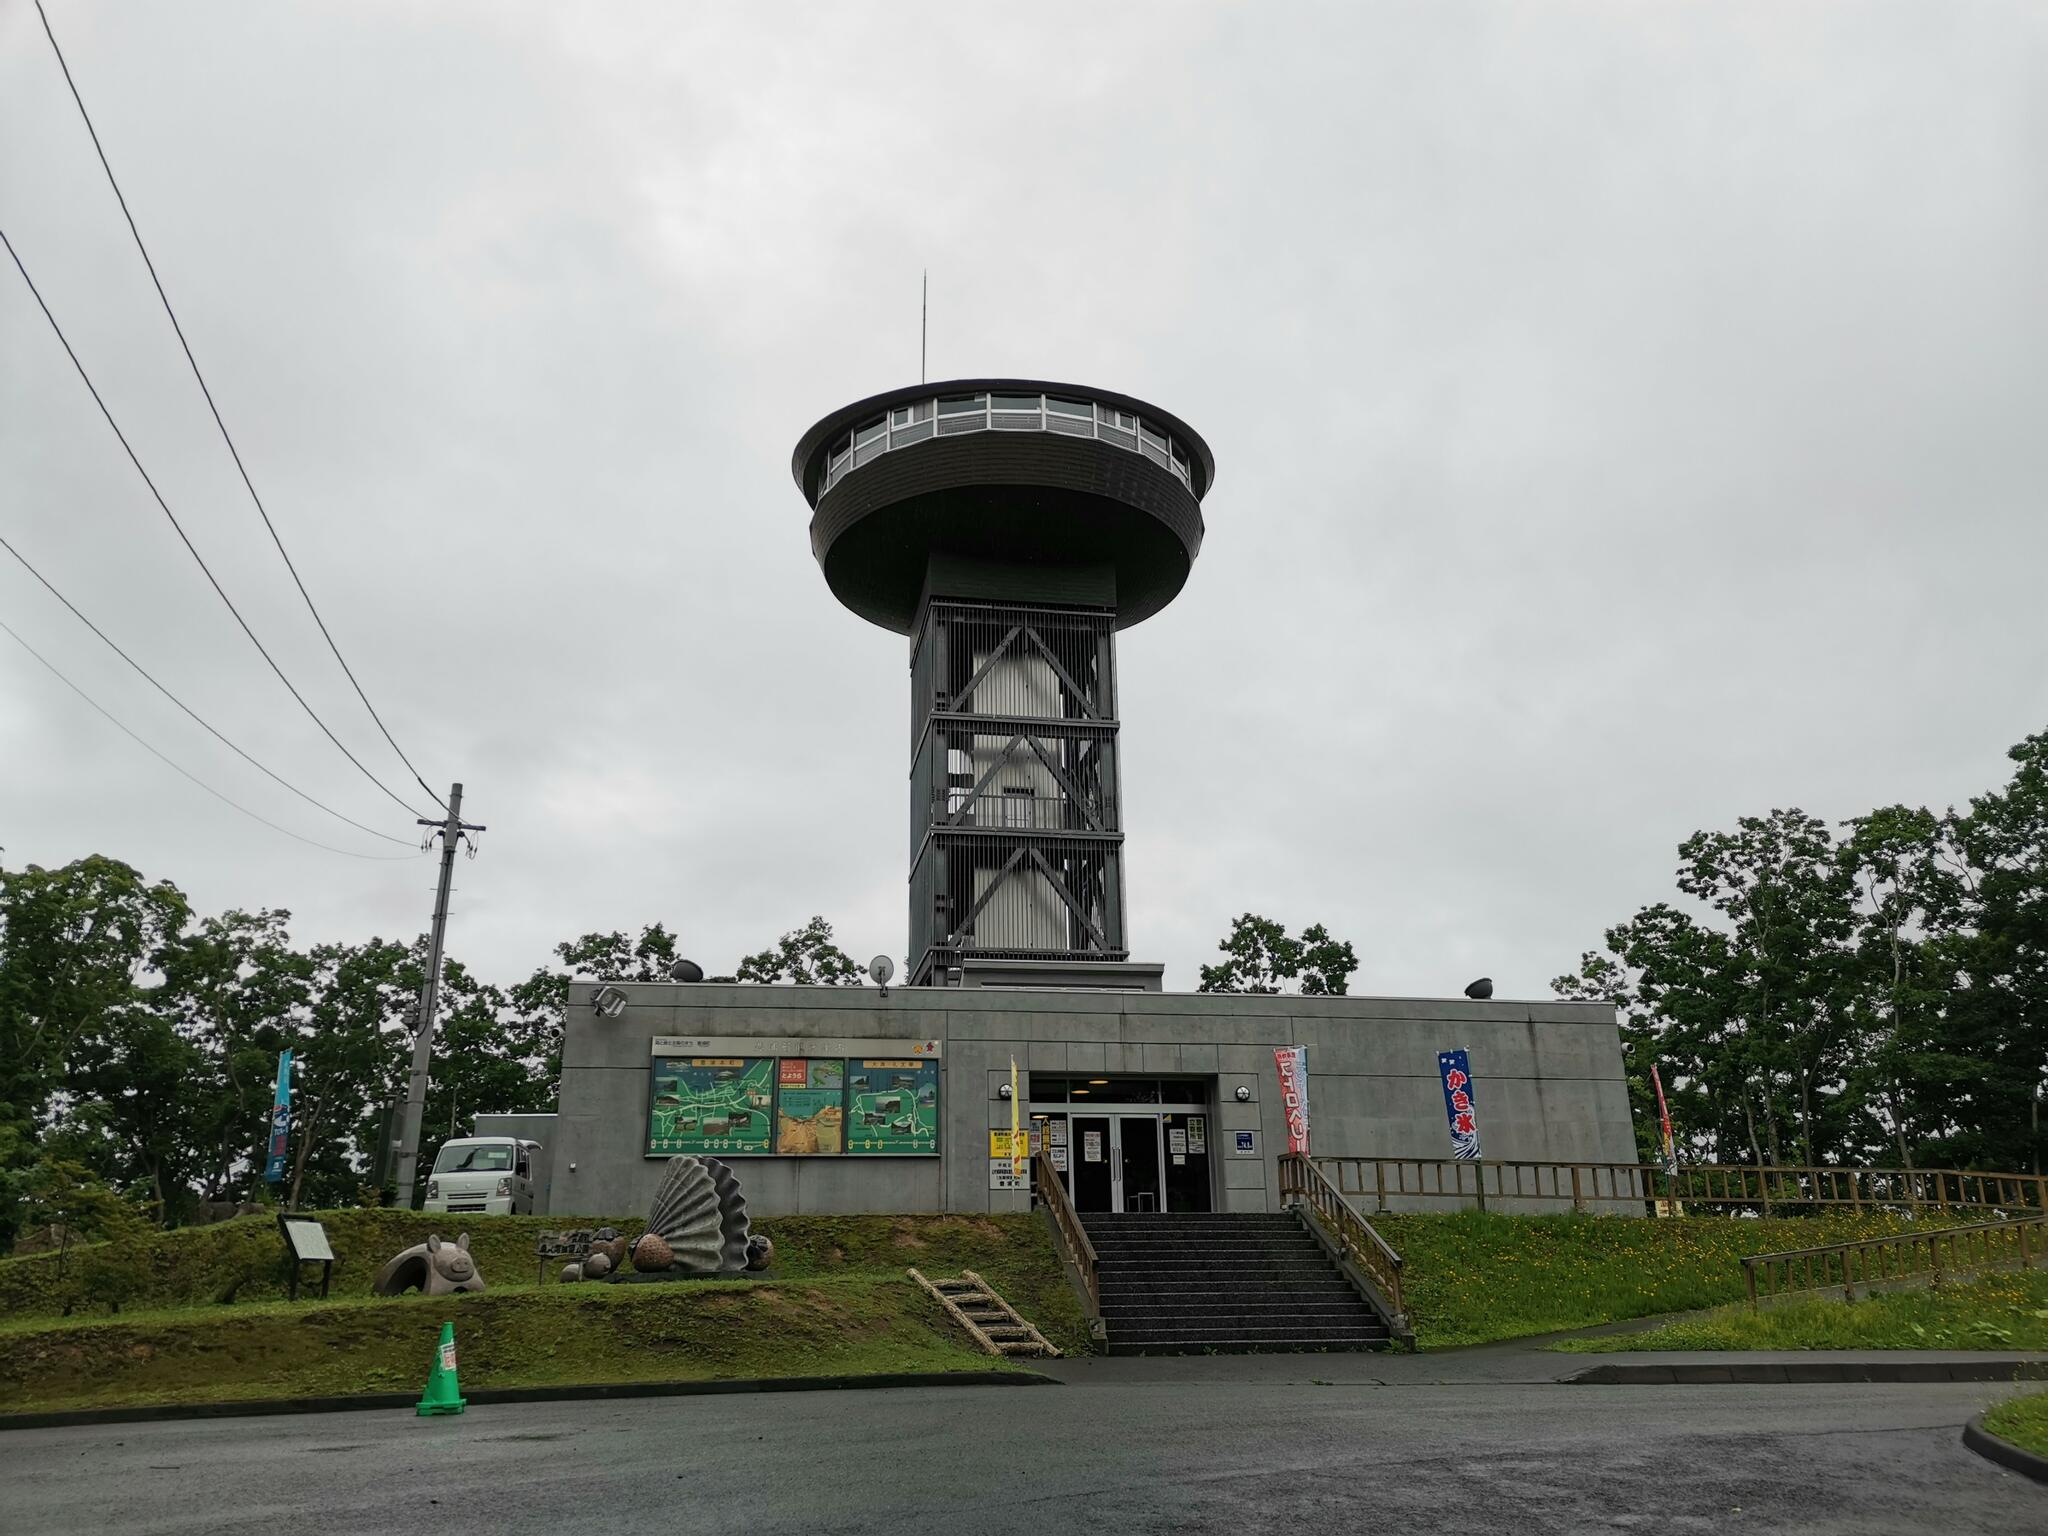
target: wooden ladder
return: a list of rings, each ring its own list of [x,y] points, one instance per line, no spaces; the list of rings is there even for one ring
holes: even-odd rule
[[[1022,1356],[1059,1356],[1061,1352],[1024,1319],[977,1273],[963,1270],[959,1278],[933,1280],[912,1267],[906,1274],[932,1295],[988,1355],[1001,1357]]]

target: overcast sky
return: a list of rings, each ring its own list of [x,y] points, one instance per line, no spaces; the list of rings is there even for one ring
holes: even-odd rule
[[[930,377],[1023,374],[1156,399],[1206,435],[1219,464],[1202,555],[1180,600],[1120,640],[1131,949],[1184,991],[1236,912],[1327,924],[1360,952],[1357,992],[1453,994],[1478,973],[1531,997],[1639,904],[1667,896],[1680,839],[1782,805],[1840,819],[1893,799],[1942,805],[2003,781],[2005,747],[2047,725],[2048,9],[2038,5],[931,5],[47,4],[87,104],[256,484],[369,696],[432,783],[463,780],[483,854],[459,866],[450,951],[500,982],[523,978],[566,936],[662,919],[712,971],[820,912],[857,957],[905,950],[907,643],[836,607],[812,559],[789,450],[827,410],[918,378],[918,273],[931,269]],[[0,221],[191,537],[313,705],[389,784],[407,782],[321,643],[211,427],[28,0],[0,5]],[[0,532],[207,719],[308,793],[403,839],[416,829],[300,715],[175,540],[10,268],[0,268]],[[414,935],[431,909],[431,861],[376,863],[315,851],[245,820],[149,758],[0,635],[0,841],[8,867],[105,852],[179,884],[202,910],[282,905],[305,941]],[[4,559],[0,616],[134,729],[232,797],[309,837],[399,854],[280,791],[180,716]]]

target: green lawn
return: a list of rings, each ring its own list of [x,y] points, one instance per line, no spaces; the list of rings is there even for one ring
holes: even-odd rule
[[[1819,1296],[1773,1303],[1753,1312],[1745,1305],[1718,1309],[1698,1318],[1682,1319],[1642,1334],[1564,1341],[1555,1347],[1578,1352],[1661,1350],[1788,1350],[1847,1349],[2048,1350],[2048,1273],[2037,1271],[1994,1275],[1942,1288],[1881,1293],[1850,1302]]]
[[[461,1224],[388,1210],[320,1213],[338,1255],[331,1301],[283,1301],[286,1270],[275,1222],[261,1217],[73,1251],[62,1270],[50,1255],[0,1261],[0,1411],[150,1402],[191,1402],[414,1389],[421,1384],[442,1321],[455,1321],[464,1387],[997,1369],[903,1272],[911,1265],[934,1277],[976,1270],[1066,1353],[1090,1348],[1082,1315],[1043,1221],[1034,1215],[785,1217],[758,1224],[776,1243],[775,1263],[765,1278],[648,1285],[564,1284],[538,1283],[532,1243],[537,1230],[599,1225],[595,1218],[472,1218],[467,1224],[487,1291],[443,1299],[371,1296],[368,1283],[385,1258],[436,1229],[450,1236]],[[118,1314],[107,1305],[108,1282],[125,1298]],[[629,1234],[641,1223],[614,1221]]]
[[[1882,1213],[1754,1220],[1708,1217],[1649,1219],[1589,1215],[1517,1216],[1474,1212],[1372,1216],[1372,1223],[1404,1258],[1404,1295],[1423,1348],[1486,1342],[1724,1304],[1744,1296],[1740,1256],[1826,1243],[1898,1230],[1905,1222]]]
[[[1984,1427],[1994,1434],[2039,1456],[2048,1457],[2048,1393],[2036,1393],[2010,1400],[1994,1407],[1984,1415]]]
[[[274,1218],[257,1216],[211,1226],[152,1234],[132,1245],[97,1244],[73,1250],[60,1265],[54,1253],[0,1260],[0,1331],[25,1318],[106,1316],[116,1300],[125,1312],[246,1304],[285,1297],[289,1272]],[[755,1225],[775,1242],[773,1279],[818,1279],[876,1270],[897,1276],[912,1265],[935,1277],[973,1268],[995,1284],[1012,1304],[1060,1345],[1085,1348],[1085,1325],[1040,1217],[1033,1214],[969,1216],[794,1216],[766,1219]],[[535,1287],[540,1273],[533,1249],[538,1231],[613,1225],[630,1238],[645,1226],[640,1218],[580,1216],[524,1217],[449,1217],[385,1210],[308,1212],[321,1220],[338,1257],[331,1289],[336,1297],[365,1296],[384,1261],[434,1231],[451,1238],[465,1229],[488,1293]],[[547,1266],[548,1288],[554,1288],[558,1261]],[[317,1283],[317,1266],[303,1271]]]
[[[705,1281],[668,1285],[531,1288],[443,1298],[354,1298],[318,1303],[276,1303],[16,1326],[0,1336],[0,1401],[13,1411],[147,1403],[180,1403],[413,1390],[423,1385],[443,1321],[455,1324],[462,1386],[469,1388],[1011,1368],[978,1352],[921,1289],[901,1277],[862,1275],[806,1282]]]

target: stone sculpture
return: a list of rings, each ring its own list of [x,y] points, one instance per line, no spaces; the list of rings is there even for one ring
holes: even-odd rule
[[[765,1267],[773,1248],[766,1238],[751,1233],[746,1199],[733,1172],[719,1159],[679,1156],[670,1159],[654,1198],[646,1230],[629,1244],[609,1227],[594,1234],[591,1252],[580,1263],[564,1266],[562,1280],[600,1279],[613,1273],[624,1279],[621,1266],[628,1263],[638,1275],[708,1276],[735,1275]]]
[[[374,1294],[393,1296],[415,1288],[430,1296],[484,1291],[486,1285],[469,1251],[469,1235],[464,1231],[452,1244],[431,1233],[425,1242],[400,1252],[384,1265],[372,1282]]]

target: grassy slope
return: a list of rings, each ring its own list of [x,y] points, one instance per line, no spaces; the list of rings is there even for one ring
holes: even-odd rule
[[[1062,1347],[1085,1338],[1081,1315],[1039,1217],[1033,1215],[780,1217],[757,1224],[775,1243],[774,1279],[811,1279],[879,1269],[898,1276],[910,1265],[935,1275],[975,1269]],[[114,1272],[127,1277],[124,1312],[278,1299],[286,1294],[288,1271],[274,1218],[250,1217],[219,1225],[156,1234],[118,1252],[106,1244],[72,1251],[60,1279],[55,1254],[0,1260],[0,1328],[24,1318],[105,1314],[105,1282]],[[331,1289],[335,1297],[364,1296],[383,1261],[432,1232],[469,1231],[472,1252],[491,1292],[534,1287],[539,1271],[533,1248],[539,1230],[602,1226],[606,1217],[457,1218],[382,1210],[317,1212],[338,1257]],[[642,1229],[639,1219],[609,1218],[628,1237]]]
[[[1926,1349],[2048,1350],[2048,1273],[1993,1274],[1975,1282],[1868,1296],[1852,1304],[1819,1297],[1776,1303],[1753,1313],[1745,1305],[1675,1322],[1649,1332],[1622,1337],[1568,1341],[1558,1347],[1587,1352],[1675,1349],[1690,1350]]]
[[[2013,1399],[1992,1408],[1984,1416],[1985,1429],[2037,1455],[2048,1457],[2048,1393],[2036,1393]]]
[[[312,1304],[268,1303],[217,1310],[146,1314],[16,1330],[0,1338],[0,1399],[13,1411],[137,1403],[219,1401],[418,1389],[423,1384],[443,1321],[455,1323],[463,1388],[1002,1368],[943,1320],[936,1305],[909,1280],[870,1274],[809,1282],[704,1282],[659,1286],[554,1287],[443,1298],[361,1298]]]
[[[263,1217],[154,1236],[128,1250],[75,1250],[60,1282],[51,1256],[0,1261],[0,1400],[17,1407],[381,1391],[418,1385],[442,1319],[456,1321],[466,1386],[985,1368],[990,1365],[902,1273],[910,1265],[934,1276],[975,1269],[1064,1351],[1088,1348],[1082,1316],[1041,1221],[1035,1216],[784,1217],[760,1223],[776,1242],[776,1265],[764,1281],[684,1282],[663,1286],[537,1284],[532,1235],[541,1228],[600,1224],[589,1218],[493,1218],[471,1222],[472,1248],[490,1288],[483,1295],[442,1299],[373,1297],[368,1284],[384,1259],[446,1221],[387,1211],[320,1213],[339,1258],[331,1302],[282,1302],[285,1272],[275,1223]],[[87,1301],[94,1274],[126,1262],[134,1285],[118,1317]]]
[[[1740,1256],[1830,1242],[1895,1230],[1903,1223],[1883,1215],[1843,1215],[1765,1220],[1694,1217],[1659,1220],[1570,1215],[1531,1217],[1466,1212],[1457,1214],[1374,1216],[1371,1221],[1404,1258],[1404,1295],[1424,1348],[1485,1342],[1728,1303],[1744,1296]]]

